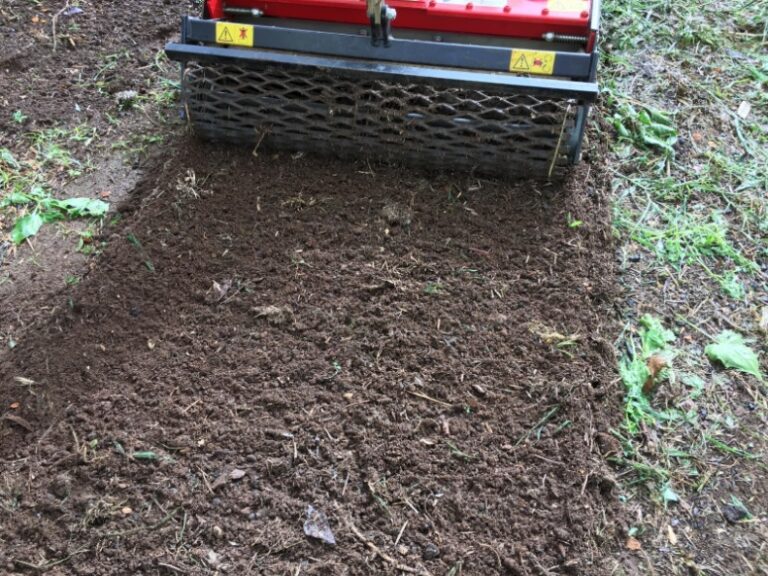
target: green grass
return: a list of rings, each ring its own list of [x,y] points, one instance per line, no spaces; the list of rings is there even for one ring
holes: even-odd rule
[[[644,518],[634,530],[658,538],[657,530],[680,512],[667,512],[694,497],[727,494],[735,489],[728,476],[732,468],[743,474],[762,474],[768,441],[742,408],[749,400],[759,409],[768,409],[760,390],[764,367],[753,319],[768,288],[765,265],[768,257],[768,2],[757,0],[691,2],[687,0],[606,0],[603,6],[602,133],[610,138],[612,150],[608,167],[614,193],[613,223],[636,310],[654,312],[632,321],[618,341],[620,374],[625,393],[622,424],[614,432],[623,450],[614,460],[620,469],[622,500],[631,505],[631,525],[636,513]],[[650,376],[649,359],[660,354],[668,364],[658,377],[654,392],[642,391]],[[687,572],[690,566],[676,563],[675,553],[664,559],[649,551],[661,573]],[[755,568],[737,567],[733,573],[744,573]]]
[[[79,125],[70,129],[54,128],[29,133],[26,137],[29,146],[25,158],[19,158],[6,148],[0,149],[0,209],[10,214],[13,223],[9,238],[18,245],[36,234],[44,224],[56,221],[84,218],[99,218],[108,212],[108,204],[100,200],[88,198],[77,198],[59,199],[54,196],[50,181],[62,175],[66,178],[78,177],[88,167],[88,163],[78,160],[71,150],[76,146],[87,149],[97,137],[96,131],[84,125]]]

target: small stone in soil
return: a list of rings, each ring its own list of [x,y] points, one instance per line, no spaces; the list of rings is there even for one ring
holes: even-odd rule
[[[729,505],[723,506],[722,512],[725,518],[729,523],[734,524],[747,517],[748,513],[742,508],[735,506]]]
[[[428,543],[425,547],[422,554],[422,557],[424,561],[433,560],[440,556],[440,550],[436,545],[432,543]]]

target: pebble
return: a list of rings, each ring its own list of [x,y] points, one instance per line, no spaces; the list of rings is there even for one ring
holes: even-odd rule
[[[425,547],[423,551],[422,556],[423,560],[427,561],[437,559],[440,555],[440,550],[436,545],[432,543],[428,543]]]

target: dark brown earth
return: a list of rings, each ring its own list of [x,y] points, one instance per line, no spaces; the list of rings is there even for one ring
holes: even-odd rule
[[[3,514],[4,563],[10,568],[69,556],[73,573],[113,574],[116,561],[145,574],[166,564],[203,574],[212,550],[233,573],[284,573],[304,563],[303,573],[392,573],[386,561],[373,559],[352,526],[401,563],[443,574],[458,564],[469,574],[536,573],[537,566],[585,574],[598,572],[589,562],[611,487],[600,467],[598,433],[606,429],[612,360],[604,339],[613,268],[606,256],[603,199],[583,183],[585,167],[565,191],[485,183],[476,191],[446,179],[431,180],[390,171],[366,175],[341,164],[263,157],[191,143],[143,180],[97,267],[77,286],[54,295],[57,310],[37,334],[4,356],[0,373],[5,420],[0,430],[6,482],[17,500]],[[328,515],[339,543],[335,548],[308,541],[302,533],[303,514],[310,503]],[[546,342],[555,330],[577,342],[561,351]],[[200,185],[192,191],[181,184],[192,169]],[[568,212],[586,223],[576,231],[565,224]],[[431,543],[440,550],[437,559],[421,560]],[[392,546],[406,520],[401,553]],[[158,460],[130,458],[142,451],[153,451]],[[235,468],[246,473],[240,480],[226,480]]]
[[[66,122],[72,125],[84,123],[101,130],[113,124],[108,117],[119,118],[121,114],[115,107],[115,95],[125,90],[135,90],[140,96],[146,94],[156,55],[167,39],[177,33],[181,16],[195,2],[180,0],[157,0],[83,1],[75,3],[83,11],[68,17],[62,11],[68,3],[49,0],[5,0],[0,6],[0,102],[3,112],[0,116],[0,135],[9,138],[24,131],[37,130]],[[11,113],[17,109],[29,118],[30,124],[22,125],[11,120]],[[54,21],[57,40],[54,53]]]
[[[196,142],[176,131],[169,146],[147,162],[142,179],[119,209],[123,219],[103,232],[107,245],[74,287],[20,283],[3,292],[0,323],[22,326],[18,346],[0,351],[0,573],[107,574],[563,574],[603,575],[605,554],[618,532],[611,511],[616,495],[601,455],[614,448],[606,432],[620,414],[612,357],[614,273],[606,189],[598,172],[583,164],[563,186],[487,182],[457,175],[433,175],[286,155],[277,156]],[[176,25],[128,1],[101,14],[113,22],[133,11],[133,27],[151,44]],[[302,531],[309,505],[326,515],[337,544],[323,544]],[[56,119],[62,111],[58,104],[40,104]],[[176,12],[182,3],[164,3],[163,11]]]

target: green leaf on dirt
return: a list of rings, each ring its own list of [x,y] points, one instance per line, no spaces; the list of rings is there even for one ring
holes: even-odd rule
[[[37,234],[44,221],[42,217],[37,213],[32,213],[19,218],[16,222],[11,232],[11,239],[16,244],[21,244],[28,238]]]
[[[20,165],[11,152],[6,148],[0,148],[0,161],[14,169],[19,169]]]
[[[661,421],[671,421],[681,419],[682,415],[676,410],[659,411],[652,407],[649,397],[644,393],[644,388],[649,379],[653,377],[649,368],[649,361],[653,356],[670,357],[674,352],[668,347],[676,338],[674,332],[665,328],[659,319],[647,314],[640,319],[638,331],[640,342],[640,350],[636,350],[634,342],[630,340],[629,344],[631,353],[620,360],[619,367],[620,375],[627,391],[627,395],[625,399],[625,427],[632,434],[636,434],[643,423],[652,424]]]
[[[154,452],[150,451],[140,451],[132,453],[132,459],[141,460],[157,460],[159,459],[158,455]]]
[[[741,511],[747,519],[752,519],[753,517],[749,510],[746,506],[741,499],[734,495],[731,495],[731,506]]]
[[[748,347],[743,337],[739,334],[729,330],[721,332],[715,339],[715,342],[706,346],[705,353],[711,361],[717,361],[727,368],[733,368],[746,373],[751,374],[763,382],[763,376],[760,370],[758,356],[752,349]]]
[[[31,197],[25,194],[20,192],[14,191],[5,196],[0,203],[0,207],[14,206],[19,205],[24,205],[29,203],[33,201]]]
[[[663,499],[665,503],[677,503],[680,499],[678,495],[671,486],[671,485],[667,483],[662,488],[661,494]]]
[[[109,208],[109,204],[101,200],[89,198],[71,198],[65,200],[57,201],[56,206],[64,211],[68,217],[74,218],[87,217],[100,217],[105,215]]]
[[[658,351],[662,351],[668,343],[674,342],[675,338],[675,334],[670,330],[665,328],[659,319],[647,314],[640,319],[640,324],[643,329],[639,330],[644,354],[649,355]]]

